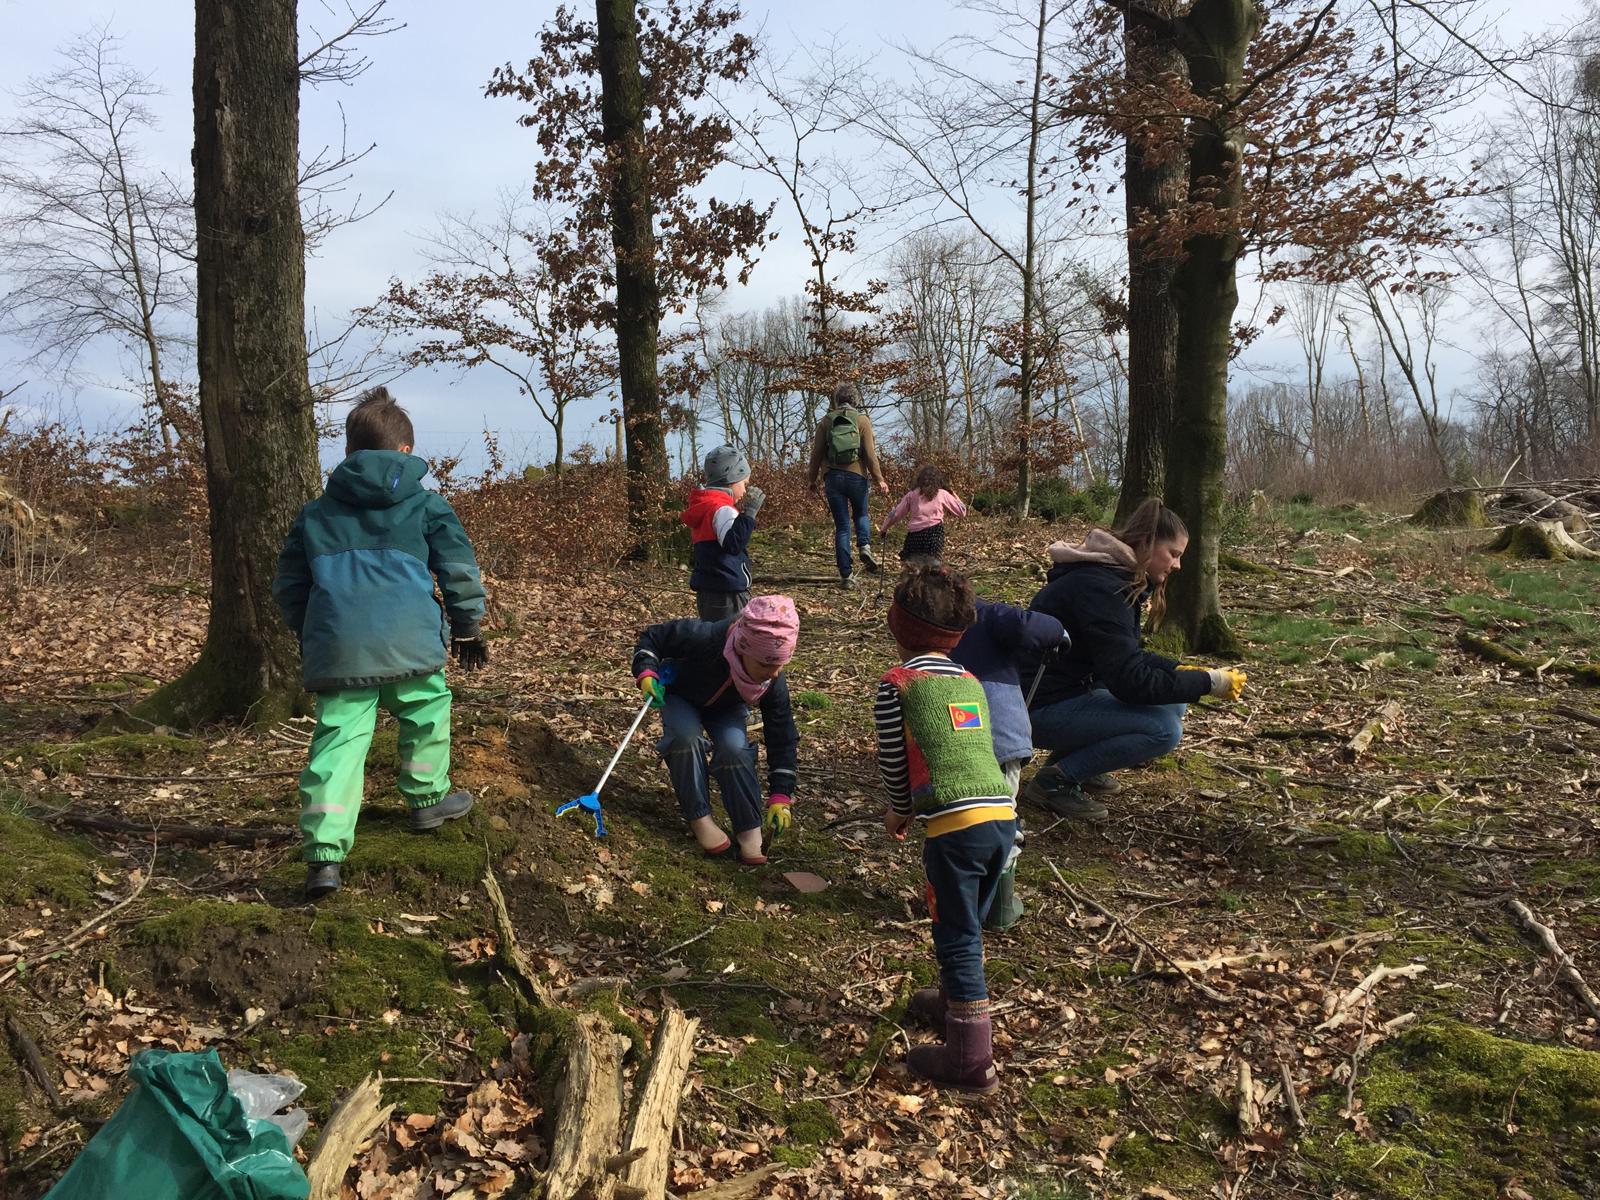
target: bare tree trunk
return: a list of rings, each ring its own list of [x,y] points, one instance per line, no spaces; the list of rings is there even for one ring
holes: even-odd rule
[[[1227,385],[1232,346],[1232,318],[1238,303],[1237,268],[1242,242],[1236,233],[1200,233],[1185,242],[1186,258],[1174,276],[1174,297],[1180,316],[1177,355],[1175,429],[1167,464],[1167,503],[1184,517],[1192,533],[1184,568],[1171,579],[1166,620],[1191,650],[1232,656],[1242,651],[1221,612],[1217,581],[1227,444]],[[1214,119],[1191,122],[1189,197],[1226,213],[1242,204],[1242,132],[1230,124],[1228,102],[1241,81],[1247,50],[1263,19],[1257,0],[1199,0],[1179,25],[1194,92],[1218,103]]]
[[[1177,211],[1184,202],[1188,175],[1187,157],[1179,150],[1184,141],[1179,129],[1163,139],[1153,154],[1150,139],[1126,138],[1125,197],[1129,275],[1128,310],[1128,421],[1117,520],[1127,517],[1143,499],[1163,493],[1167,447],[1173,431],[1178,319],[1171,286],[1178,260],[1155,252],[1152,225]],[[1167,74],[1183,76],[1187,70],[1169,20],[1152,21],[1148,12],[1129,7],[1124,22],[1125,72],[1130,81],[1148,81]]]
[[[298,194],[297,0],[197,0],[194,80],[199,372],[211,538],[211,603],[206,643],[195,666],[140,706],[149,718],[189,726],[220,717],[248,717],[260,723],[279,720],[300,708],[303,696],[295,641],[277,614],[270,592],[278,551],[297,512],[317,491],[318,473],[313,408],[307,373],[304,309],[304,242]]]
[[[1034,369],[1034,334],[1035,312],[1034,280],[1037,254],[1037,174],[1041,132],[1040,111],[1044,79],[1045,38],[1048,21],[1048,0],[1039,0],[1037,19],[1035,62],[1031,103],[1025,212],[1025,240],[1021,282],[1022,292],[1022,343],[1019,368],[1018,452],[1017,512],[1024,519],[1028,514],[1031,500],[1032,473],[1031,469]]]
[[[609,209],[616,260],[617,311],[616,330],[627,466],[629,523],[634,532],[645,534],[661,525],[661,500],[669,474],[657,374],[660,304],[656,272],[651,183],[645,147],[643,87],[640,72],[636,0],[596,0],[599,63],[602,87],[602,126],[611,174]]]

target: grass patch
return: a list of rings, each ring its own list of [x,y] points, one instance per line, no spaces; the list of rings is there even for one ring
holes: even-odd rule
[[[46,900],[71,906],[87,903],[95,884],[96,856],[89,844],[81,839],[59,834],[42,823],[0,806],[0,844],[5,850],[0,856],[0,905],[20,904],[32,900]]]

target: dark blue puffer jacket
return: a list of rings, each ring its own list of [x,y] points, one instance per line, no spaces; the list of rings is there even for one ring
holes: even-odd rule
[[[1031,685],[1035,667],[1062,644],[1063,628],[1057,618],[1012,605],[980,600],[977,604],[977,619],[950,653],[950,658],[979,679],[988,699],[996,758],[1001,765],[1014,760],[1029,760],[1033,752],[1031,723],[1025,703],[1023,672],[1027,670],[1027,685]]]
[[[747,707],[732,682],[731,669],[722,651],[735,616],[714,623],[688,619],[655,624],[641,631],[631,665],[635,678],[648,669],[667,679],[667,691],[693,704],[698,710],[722,712]],[[795,795],[798,731],[793,717],[786,677],[782,672],[772,682],[760,701],[770,794]]]
[[[303,507],[281,552],[272,591],[286,622],[301,640],[304,687],[313,692],[373,686],[432,673],[444,667],[450,637],[477,637],[486,598],[472,547],[454,511],[442,497],[420,486],[428,467],[424,460],[399,451],[354,451],[331,473],[324,495]],[[435,580],[443,601],[435,598]]]

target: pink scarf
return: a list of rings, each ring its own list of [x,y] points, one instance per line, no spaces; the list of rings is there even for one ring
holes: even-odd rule
[[[784,596],[762,596],[752,600],[730,626],[722,653],[729,666],[731,681],[744,701],[752,706],[760,701],[771,685],[771,680],[757,680],[745,669],[743,656],[747,654],[763,662],[787,663],[793,657],[798,635],[798,615],[792,600]]]

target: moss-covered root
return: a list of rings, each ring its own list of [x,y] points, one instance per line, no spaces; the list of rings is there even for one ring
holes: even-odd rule
[[[1478,657],[1531,674],[1540,674],[1543,664],[1503,644],[1467,631],[1460,631],[1457,636],[1457,644],[1464,650]],[[1600,687],[1600,664],[1556,662],[1551,669],[1568,677],[1585,686]]]
[[[1412,524],[1430,528],[1485,528],[1490,524],[1482,496],[1479,492],[1452,488],[1440,492],[1428,498],[1409,518]]]

